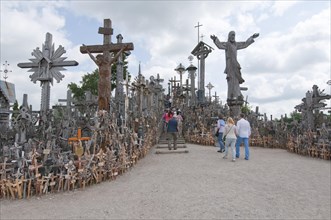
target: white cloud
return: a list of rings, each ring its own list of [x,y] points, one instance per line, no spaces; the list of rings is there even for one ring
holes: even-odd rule
[[[275,1],[273,6],[272,6],[271,10],[275,16],[280,16],[284,15],[284,14],[288,9],[292,7],[299,2],[297,1]]]
[[[318,13],[312,15],[307,12],[309,8],[304,8],[305,3],[301,1],[299,8],[297,2],[275,1],[213,1],[209,2],[199,1],[160,2],[146,1],[69,1],[27,2],[21,1],[17,2],[1,1],[1,62],[7,59],[13,72],[8,79],[16,84],[17,99],[21,100],[22,93],[28,93],[34,109],[38,109],[40,100],[40,84],[33,84],[28,77],[31,73],[17,67],[18,62],[29,62],[32,50],[44,44],[46,31],[52,33],[56,49],[60,45],[64,46],[67,52],[64,56],[79,62],[79,67],[67,67],[67,71],[62,71],[65,76],[62,82],[53,86],[51,90],[51,102],[66,97],[67,84],[71,82],[78,83],[83,75],[94,70],[96,66],[88,56],[79,52],[80,43],[75,43],[76,34],[73,30],[67,29],[68,19],[65,15],[69,13],[78,25],[82,17],[95,25],[92,29],[86,26],[79,34],[95,32],[95,38],[87,40],[96,44],[102,44],[101,37],[97,32],[98,27],[103,26],[103,18],[111,18],[114,31],[114,35],[121,33],[124,37],[126,42],[134,42],[135,48],[129,57],[129,70],[133,77],[137,75],[139,62],[141,61],[142,73],[147,77],[159,73],[161,78],[165,79],[164,85],[166,90],[168,80],[172,77],[180,78],[174,69],[180,62],[186,67],[190,64],[187,58],[197,43],[197,23],[201,23],[200,34],[205,35],[204,41],[215,49],[206,59],[206,73],[205,84],[211,83],[215,86],[211,91],[214,96],[215,90],[223,102],[226,98],[227,86],[224,73],[225,63],[225,52],[216,48],[209,36],[213,34],[217,35],[221,40],[226,41],[229,30],[235,30],[237,41],[244,41],[255,32],[259,32],[260,36],[255,43],[246,49],[238,51],[238,59],[242,67],[243,78],[247,81],[242,85],[249,88],[247,92],[243,92],[244,96],[248,95],[248,101],[255,106],[259,106],[261,112],[266,112],[275,116],[293,111],[294,105],[300,104],[302,98],[307,90],[311,90],[313,84],[319,85],[321,89],[329,90],[325,82],[330,79],[330,6],[326,7],[322,6]],[[273,21],[281,16],[284,20],[293,18],[288,13],[295,8],[303,19],[299,22],[287,22],[284,28],[273,29]],[[268,29],[263,28],[261,24],[268,25]],[[197,66],[197,60],[193,59],[193,64]],[[186,72],[183,78],[187,78]],[[315,4],[324,4],[320,2]]]

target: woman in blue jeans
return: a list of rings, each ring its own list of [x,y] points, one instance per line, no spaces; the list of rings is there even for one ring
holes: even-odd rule
[[[235,146],[237,138],[236,127],[234,121],[230,116],[227,120],[226,127],[225,125],[224,135],[226,135],[225,146],[225,154],[223,158],[223,159],[227,159],[229,145],[231,147],[232,157],[232,161],[235,162],[236,153]]]
[[[218,152],[223,153],[224,151],[224,144],[222,138],[223,138],[223,134],[225,126],[225,122],[223,118],[223,116],[221,113],[219,116],[219,120],[218,118],[217,123],[218,135],[219,133],[218,137],[217,137],[220,148],[218,151]]]

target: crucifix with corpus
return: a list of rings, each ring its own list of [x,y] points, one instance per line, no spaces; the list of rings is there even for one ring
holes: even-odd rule
[[[84,44],[80,48],[80,52],[84,54],[88,53],[91,59],[96,63],[99,68],[98,94],[98,104],[99,110],[104,110],[110,112],[111,83],[111,66],[117,59],[121,55],[123,51],[128,51],[134,49],[133,43],[117,43],[115,44],[111,43],[111,35],[113,34],[113,30],[111,26],[111,19],[104,19],[104,27],[100,27],[98,33],[104,35],[104,40],[103,45],[95,45],[85,46]],[[104,53],[102,54],[98,54],[95,58],[91,53]],[[116,55],[114,57],[110,57],[110,51]]]

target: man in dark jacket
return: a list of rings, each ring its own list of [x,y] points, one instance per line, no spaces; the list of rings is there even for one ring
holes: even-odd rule
[[[177,148],[177,144],[178,128],[178,122],[176,116],[174,116],[169,120],[167,129],[168,139],[168,149],[171,150],[171,139],[173,139],[173,146],[175,151]]]

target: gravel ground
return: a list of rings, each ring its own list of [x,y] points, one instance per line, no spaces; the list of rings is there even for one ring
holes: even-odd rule
[[[330,161],[305,157],[279,149],[251,148],[251,157],[249,161],[240,158],[235,162],[231,162],[231,156],[226,159],[222,159],[222,154],[216,152],[218,148],[188,144],[189,153],[183,154],[155,154],[156,149],[152,149],[149,154],[128,172],[113,181],[109,181],[88,187],[84,190],[46,195],[41,197],[34,197],[28,200],[0,200],[0,219],[144,219],[331,219],[331,192],[330,188],[331,174],[331,165]],[[243,147],[240,152],[243,156]]]

